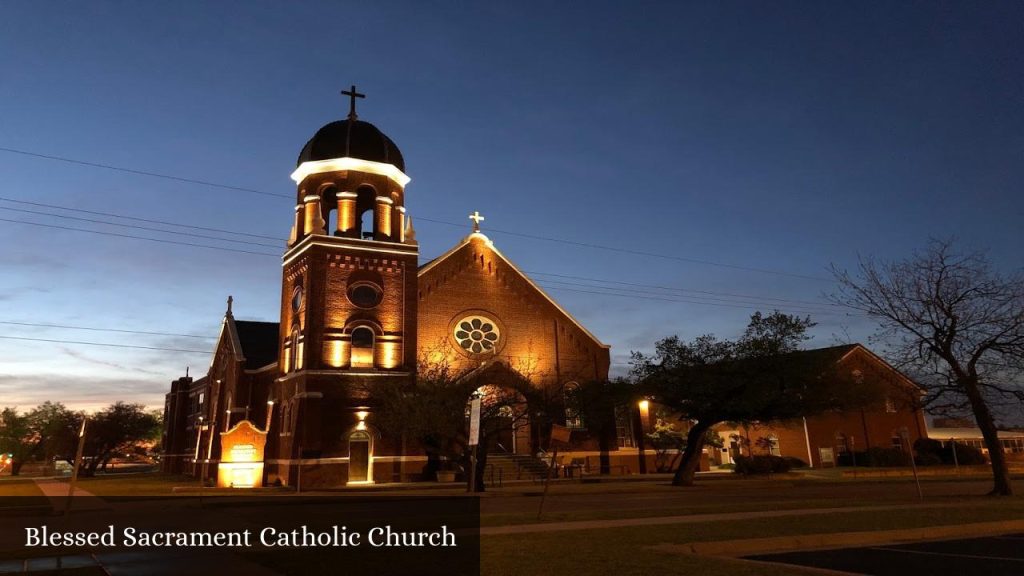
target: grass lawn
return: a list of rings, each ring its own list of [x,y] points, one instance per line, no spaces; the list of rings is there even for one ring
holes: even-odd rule
[[[172,489],[177,486],[197,486],[199,482],[188,476],[153,473],[146,474],[104,475],[87,478],[79,478],[77,487],[98,496],[173,496]]]
[[[34,497],[42,497],[43,493],[39,489],[34,481],[30,479],[6,479],[0,480],[0,497],[10,497],[14,496],[19,497],[27,496]]]
[[[964,507],[894,511],[890,513],[868,512],[851,512],[832,515],[803,516],[656,526],[585,530],[573,532],[488,536],[482,537],[481,556],[482,574],[489,576],[523,576],[567,573],[637,575],[775,575],[808,574],[801,569],[748,563],[737,560],[659,553],[646,548],[659,543],[685,543],[787,535],[909,528],[1002,520],[1017,520],[1024,516],[1024,498],[1015,498],[966,503]]]

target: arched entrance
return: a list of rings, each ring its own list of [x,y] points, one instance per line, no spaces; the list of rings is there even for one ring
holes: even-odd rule
[[[349,454],[348,483],[369,483],[373,481],[372,474],[372,439],[367,430],[354,430],[348,437]]]
[[[531,454],[530,413],[527,399],[516,389],[497,385],[484,385],[477,389],[477,393],[481,395],[481,446],[489,453]]]

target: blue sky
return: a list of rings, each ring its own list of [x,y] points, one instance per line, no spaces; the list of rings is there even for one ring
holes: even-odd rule
[[[632,350],[648,350],[656,339],[670,334],[735,336],[755,309],[810,311],[819,322],[812,345],[833,345],[836,337],[867,341],[872,324],[817,301],[832,288],[828,265],[851,266],[859,254],[902,259],[934,236],[956,235],[965,247],[983,249],[1005,270],[1021,268],[1024,158],[1024,5],[1017,3],[598,3],[282,2],[46,4],[10,1],[0,19],[0,147],[185,177],[287,195],[297,153],[316,129],[348,112],[338,91],[354,83],[369,97],[359,103],[360,117],[378,125],[402,148],[412,180],[406,193],[425,261],[443,252],[469,231],[468,212],[484,213],[483,229],[525,271],[703,291],[715,301],[665,302],[681,294],[640,287],[647,300],[595,294],[612,285],[535,274],[535,278],[612,349],[618,371]],[[210,337],[152,336],[0,324],[0,335],[198,350],[211,350],[228,294],[234,294],[236,318],[277,320],[280,264],[277,258],[83,233],[2,221],[0,225],[0,321],[128,329]],[[77,215],[71,212],[0,201],[0,218],[280,253],[291,221],[290,200],[64,163],[0,151],[0,197],[270,236],[279,240],[209,233],[262,246],[198,239],[7,210],[13,208]],[[0,339],[0,404],[29,406],[49,398],[87,409],[121,399],[159,405],[169,382],[190,365],[195,374],[206,371],[211,355]],[[670,256],[661,258],[523,238],[502,230]]]

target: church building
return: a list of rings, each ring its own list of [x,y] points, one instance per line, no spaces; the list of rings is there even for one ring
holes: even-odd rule
[[[280,323],[235,320],[230,297],[210,370],[202,379],[181,378],[173,383],[165,405],[164,470],[217,477],[220,486],[294,485],[301,478],[303,486],[328,486],[416,479],[427,459],[420,447],[403,438],[382,434],[375,424],[375,407],[366,392],[383,383],[414,384],[418,362],[444,362],[475,379],[481,390],[511,389],[520,386],[558,390],[577,381],[607,379],[610,363],[609,346],[601,342],[504,256],[479,229],[483,217],[474,212],[470,234],[440,257],[421,265],[412,218],[405,208],[407,177],[404,158],[396,144],[375,126],[356,117],[354,86],[348,118],[324,125],[302,148],[292,178],[296,184],[294,215],[289,215],[291,230],[282,259]],[[493,435],[492,450],[527,457],[540,449],[543,430],[530,420],[525,401],[506,417],[507,429]],[[596,446],[596,441],[580,431],[573,440],[578,447]]]
[[[486,400],[503,402],[488,419],[481,449],[489,455],[488,480],[528,479],[547,472],[535,455],[551,447],[551,425],[570,431],[561,451],[565,473],[628,473],[655,471],[663,455],[644,441],[659,424],[662,411],[644,401],[617,409],[594,431],[565,405],[566,393],[580,383],[608,379],[611,350],[519,269],[481,231],[482,216],[474,211],[468,235],[440,257],[421,264],[412,216],[406,210],[407,167],[399,147],[375,126],[356,117],[354,85],[348,118],[323,125],[301,149],[292,178],[296,184],[294,212],[286,217],[292,227],[282,256],[279,322],[236,321],[230,296],[211,365],[204,377],[175,379],[166,397],[163,471],[204,476],[223,487],[285,486],[326,487],[432,479],[423,473],[429,457],[415,440],[380,427],[381,412],[371,392],[386,385],[416,386],[418,370],[431,365],[449,366]],[[864,347],[855,345],[807,352],[890,383],[893,395],[874,409],[736,429],[717,427],[723,446],[707,448],[704,466],[730,464],[735,457],[752,453],[754,440],[763,438],[769,452],[797,458],[815,466],[837,465],[845,454],[864,448],[909,446],[925,433],[923,417],[914,402],[901,400],[917,386]]]

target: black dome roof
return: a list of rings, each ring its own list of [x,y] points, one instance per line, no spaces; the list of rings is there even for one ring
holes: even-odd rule
[[[363,121],[350,119],[332,122],[320,128],[312,138],[305,144],[297,160],[297,166],[305,162],[345,157],[349,157],[395,165],[400,171],[405,172],[405,166],[403,156],[393,141],[372,124]]]

